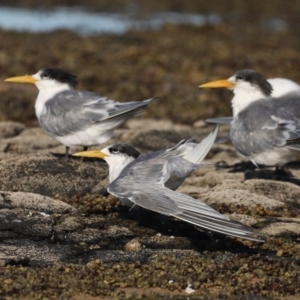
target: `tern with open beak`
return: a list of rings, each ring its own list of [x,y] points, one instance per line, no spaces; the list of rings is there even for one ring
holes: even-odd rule
[[[251,228],[232,220],[200,201],[175,191],[192,172],[199,167],[201,162],[209,151],[215,140],[217,133],[217,128],[198,144],[193,143],[189,140],[184,140],[180,142],[172,148],[165,150],[161,150],[148,154],[142,155],[132,147],[125,144],[118,144],[107,147],[101,150],[95,150],[75,153],[74,156],[93,157],[102,158],[109,164],[109,176],[110,184],[107,191],[119,198],[121,202],[131,206],[136,205],[168,216],[172,216],[192,224],[214,231],[236,237],[257,241],[262,241],[262,237]]]
[[[86,91],[79,91],[75,89],[77,85],[77,79],[75,76],[57,68],[46,68],[39,70],[36,74],[29,76],[22,76],[9,78],[4,81],[11,82],[35,84],[39,91],[35,104],[35,112],[41,126],[47,134],[66,146],[66,158],[68,158],[69,147],[82,146],[86,151],[87,147],[102,144],[112,137],[115,128],[130,118],[138,114],[154,100],[159,98],[154,98],[142,101],[137,101],[122,103],[113,101],[94,93]]]
[[[236,72],[230,79],[216,81],[200,85],[201,88],[217,88],[224,87],[233,91],[234,95],[232,100],[233,118],[225,118],[223,124],[227,121],[230,125],[230,138],[237,151],[240,155],[249,159],[256,165],[275,166],[281,166],[294,159],[300,148],[300,125],[299,112],[294,111],[299,107],[300,99],[300,91],[294,86],[289,92],[281,90],[281,94],[277,92],[277,97],[273,99],[272,95],[273,87],[261,74],[251,70],[243,70]]]

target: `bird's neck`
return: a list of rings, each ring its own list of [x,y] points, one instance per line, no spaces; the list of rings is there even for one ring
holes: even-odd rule
[[[71,89],[71,87],[67,84],[58,84],[53,86],[44,88],[39,88],[39,93],[35,103],[35,110],[37,118],[38,118],[42,115],[45,103],[52,98],[57,94],[64,91]]]
[[[116,178],[118,178],[121,172],[125,167],[127,165],[122,165],[124,166],[109,166],[109,180],[111,184]]]
[[[106,160],[109,166],[109,180],[111,184],[116,178],[118,178],[123,169],[131,162],[135,159],[132,157],[120,157],[118,158],[114,158],[114,161],[109,161],[109,158],[107,159]]]
[[[253,88],[245,90],[243,89],[236,88],[234,91],[234,96],[231,102],[232,106],[233,113],[233,117],[236,117],[239,113],[241,111],[253,102],[255,101],[267,97],[258,89],[253,87]]]

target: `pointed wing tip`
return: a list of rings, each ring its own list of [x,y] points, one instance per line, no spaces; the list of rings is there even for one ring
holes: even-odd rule
[[[264,243],[265,241],[264,236],[258,233],[254,232],[253,233],[243,236],[245,235],[240,235],[236,236],[236,237],[249,240],[256,242]]]
[[[148,101],[150,103],[157,100],[161,99],[163,97],[158,96],[157,97],[151,98],[147,100],[144,101]]]

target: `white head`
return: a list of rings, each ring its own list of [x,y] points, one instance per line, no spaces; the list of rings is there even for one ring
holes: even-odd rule
[[[104,159],[107,163],[109,167],[109,178],[110,182],[114,181],[120,174],[124,167],[137,158],[141,153],[134,148],[126,144],[114,144],[102,149],[101,151],[97,150],[86,151],[80,152],[73,154],[74,156],[91,157],[100,158]]]
[[[69,89],[75,88],[77,84],[77,78],[73,75],[66,72],[60,69],[54,68],[43,68],[33,75],[20,76],[16,77],[9,78],[4,81],[8,82],[12,82],[23,83],[35,84],[39,90],[39,94],[36,101],[35,105],[35,109],[37,117],[39,118],[43,112],[45,102],[52,98],[56,94]]]
[[[233,91],[235,95],[232,101],[233,115],[236,116],[239,112],[250,104],[254,101],[271,96],[273,89],[271,85],[261,74],[254,71],[245,69],[238,71],[232,76],[226,80],[222,80],[216,81],[201,85],[200,87],[208,88],[209,87],[214,88],[225,87]]]
[[[35,74],[31,75],[21,76],[9,78],[4,81],[9,82],[13,82],[24,83],[35,84],[39,90],[47,89],[54,90],[70,88],[75,88],[78,82],[76,76],[75,76],[57,68],[44,68],[40,70]]]
[[[35,84],[39,90],[45,89],[49,89],[53,90],[62,89],[63,87],[68,88],[74,88],[76,87],[78,82],[76,76],[75,76],[64,71],[60,69],[54,68],[45,68],[40,70],[35,74],[31,76],[36,80]]]

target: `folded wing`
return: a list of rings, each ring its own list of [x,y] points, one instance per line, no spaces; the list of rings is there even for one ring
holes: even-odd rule
[[[293,149],[299,147],[300,131],[299,120],[283,107],[278,107],[276,101],[257,101],[244,110],[240,112],[236,119],[231,123],[230,136],[233,143],[239,152],[245,156],[249,156],[272,149],[274,147],[285,147]]]
[[[151,102],[157,98],[148,99],[148,100],[123,103],[113,101],[91,92],[82,92],[74,90],[69,90],[57,94],[45,103],[45,107],[40,117],[41,126],[49,133],[59,136],[63,136],[87,129],[91,125],[112,120],[113,123],[118,124],[118,122],[114,122],[112,119],[120,117],[123,122],[129,118],[137,114]]]

